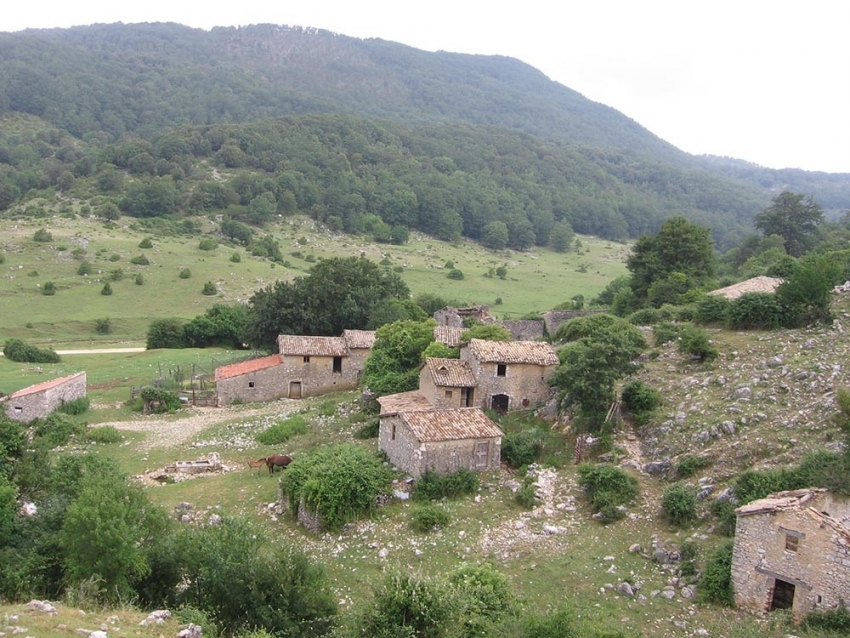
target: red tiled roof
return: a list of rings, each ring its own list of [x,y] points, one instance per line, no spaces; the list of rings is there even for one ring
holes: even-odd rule
[[[343,331],[342,337],[345,341],[348,347],[354,349],[371,349],[374,344],[375,338],[375,331],[361,330],[351,330],[347,329]]]
[[[216,368],[214,377],[216,382],[222,380],[252,372],[254,372],[276,366],[282,363],[280,355],[276,354],[260,358],[224,366]]]
[[[380,412],[382,416],[404,412],[409,412],[427,410],[433,410],[433,405],[424,396],[417,391],[406,392],[383,396],[376,399],[381,407]]]
[[[424,442],[501,437],[502,432],[484,413],[480,408],[462,408],[458,409],[437,410],[412,412],[403,412],[398,415],[411,429],[418,440]]]
[[[433,332],[435,340],[436,341],[453,348],[459,344],[461,336],[466,329],[457,327],[445,326],[435,326]]]
[[[348,345],[343,337],[312,336],[286,335],[280,335],[278,339],[279,353],[283,355],[324,356],[349,356]]]
[[[509,364],[518,363],[534,364],[544,366],[557,365],[559,361],[557,354],[550,344],[544,342],[530,341],[499,342],[479,339],[471,339],[469,345],[470,351],[477,360],[485,362],[492,362]]]
[[[466,362],[457,359],[437,358],[426,358],[425,365],[428,369],[436,386],[441,387],[474,387],[477,385],[476,380],[471,370]]]
[[[9,397],[10,399],[44,391],[61,385],[80,376],[85,376],[86,372],[79,372],[71,375],[43,382],[24,388],[13,393]]]

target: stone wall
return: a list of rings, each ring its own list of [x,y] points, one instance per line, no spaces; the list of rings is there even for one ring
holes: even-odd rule
[[[301,382],[301,396],[306,397],[320,395],[325,393],[356,388],[363,370],[362,365],[358,366],[350,357],[341,357],[342,370],[338,373],[333,372],[333,356],[309,356],[309,362],[305,362],[303,355],[284,355],[283,359],[282,368],[290,387],[293,382]]]
[[[437,386],[434,382],[433,377],[427,366],[423,366],[420,371],[419,384],[419,392],[437,409],[452,409],[461,407],[461,401],[462,389],[458,387]],[[451,391],[451,397],[446,396],[446,391]]]
[[[219,405],[227,405],[236,400],[247,402],[271,401],[288,396],[288,385],[284,367],[279,365],[216,381],[216,393]]]
[[[480,362],[472,357],[468,348],[462,348],[460,358],[468,361],[477,382],[474,405],[484,408],[490,408],[493,395],[501,394],[509,396],[508,410],[517,410],[544,403],[549,400],[550,390],[547,382],[553,371],[555,366],[542,366],[534,364],[506,364],[505,376],[497,376],[497,362]]]
[[[415,477],[420,475],[419,469],[421,465],[422,453],[419,442],[408,426],[404,424],[399,415],[381,416],[379,430],[379,449],[385,452],[390,462],[395,466]]]
[[[44,418],[63,404],[86,396],[86,372],[81,372],[70,377],[66,381],[55,386],[17,396],[12,395],[6,398],[4,404],[6,415],[13,420],[26,423],[39,418]]]
[[[571,319],[582,316],[604,312],[604,310],[586,310],[557,311],[553,310],[542,314],[547,334],[554,335],[559,327]]]
[[[732,577],[736,605],[759,614],[769,610],[775,581],[780,580],[795,585],[792,612],[797,619],[815,608],[826,609],[837,607],[843,600],[850,600],[850,546],[846,537],[825,524],[805,508],[738,515],[732,566]],[[841,503],[824,496],[815,505],[817,511],[827,511],[834,516],[841,517]]]
[[[487,438],[485,439],[471,439],[431,442],[423,444],[423,451],[420,466],[420,472],[424,473],[427,469],[443,475],[455,472],[463,468],[475,471],[489,471],[500,467],[500,438]],[[478,443],[489,442],[489,452],[485,465],[479,467],[476,455]]]
[[[535,341],[542,340],[544,336],[544,323],[542,319],[540,320],[503,320],[498,323],[510,331],[512,340],[517,341]]]

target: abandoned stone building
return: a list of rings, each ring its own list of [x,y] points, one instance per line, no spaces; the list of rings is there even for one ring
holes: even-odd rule
[[[24,388],[2,399],[5,413],[10,419],[25,423],[47,416],[63,404],[86,396],[86,372],[80,372],[75,374],[47,381]]]
[[[468,365],[476,382],[474,405],[489,408],[503,412],[521,409],[546,402],[551,394],[548,381],[559,362],[558,355],[549,343],[530,341],[500,342],[472,339],[467,346],[461,348],[460,359]]]
[[[216,368],[214,378],[216,386],[217,405],[231,404],[234,400],[248,402],[271,401],[282,397],[286,387],[281,358],[279,354],[269,356],[224,366]]]
[[[479,408],[435,409],[417,392],[409,392],[380,398],[381,412],[380,417],[379,448],[385,452],[391,463],[416,478],[421,477],[428,469],[442,475],[464,468],[475,471],[486,471],[497,469],[500,463],[501,430]]]
[[[433,333],[435,341],[450,347],[457,347],[460,343],[460,339],[463,333],[466,329],[461,327],[445,326],[438,325],[434,327]]]
[[[419,391],[430,403],[435,409],[448,409],[474,406],[476,380],[468,363],[457,359],[433,358],[426,358],[425,362],[420,369],[419,386]]]
[[[732,579],[736,604],[741,608],[760,613],[778,609],[790,609],[797,619],[815,609],[831,609],[850,599],[850,503],[819,487],[777,493],[738,508],[732,565]]]
[[[457,308],[449,306],[435,312],[432,317],[437,321],[439,326],[445,326],[459,328],[463,328],[465,319],[477,323],[496,323],[497,321],[489,312],[489,305],[480,305],[464,308]]]

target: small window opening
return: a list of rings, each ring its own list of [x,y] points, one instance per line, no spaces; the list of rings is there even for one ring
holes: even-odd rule
[[[305,355],[304,357],[303,355],[303,363],[310,363],[310,357],[309,355]]]
[[[785,551],[798,552],[799,548],[799,538],[795,536],[791,535],[785,535]]]
[[[503,377],[507,376],[506,375],[506,368],[507,368],[506,364],[497,364],[497,367],[496,376]]]
[[[445,398],[449,399],[452,398],[453,394],[453,391],[451,390],[446,390],[445,393]]]
[[[394,440],[395,440],[396,436],[396,426],[394,423],[392,426],[391,439]]]
[[[248,383],[248,387],[250,388],[254,388],[255,386],[255,382],[253,381],[249,381]]]
[[[342,356],[335,356],[333,359],[333,364],[332,373],[342,373]]]
[[[21,414],[23,409],[19,406],[15,406],[14,408],[14,412],[17,414]]]

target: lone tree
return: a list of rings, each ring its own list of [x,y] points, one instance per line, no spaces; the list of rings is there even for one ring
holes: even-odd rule
[[[755,226],[767,237],[774,234],[782,237],[785,241],[785,247],[788,254],[794,257],[798,257],[809,251],[816,241],[818,225],[823,221],[823,209],[810,197],[785,191],[774,198],[771,205],[755,217]]]
[[[627,267],[631,274],[631,288],[638,302],[646,306],[648,302],[658,306],[668,302],[677,303],[680,295],[689,290],[701,287],[715,276],[715,259],[709,229],[692,223],[683,217],[673,217],[665,222],[654,236],[647,235],[640,238],[627,262]]]

